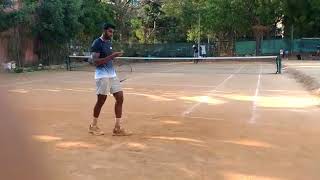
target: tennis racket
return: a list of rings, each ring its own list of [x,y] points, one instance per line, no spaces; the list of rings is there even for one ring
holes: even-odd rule
[[[133,68],[131,64],[132,63],[130,63],[126,61],[121,60],[117,60],[116,62],[115,60],[114,66],[118,79],[119,77],[120,82],[124,82],[124,81],[128,80],[133,72]]]

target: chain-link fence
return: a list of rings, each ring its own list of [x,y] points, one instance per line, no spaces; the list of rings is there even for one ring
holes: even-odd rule
[[[262,55],[279,54],[279,50],[282,49],[290,53],[296,54],[300,53],[305,54],[307,53],[312,54],[317,52],[320,48],[320,38],[303,38],[301,39],[296,39],[292,41],[292,40],[287,39],[265,40],[262,41],[261,48]],[[237,41],[235,47],[236,51],[236,55],[255,55],[256,46],[256,42],[254,41]]]

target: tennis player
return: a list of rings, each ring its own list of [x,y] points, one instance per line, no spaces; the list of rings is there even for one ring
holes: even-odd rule
[[[112,62],[114,58],[124,55],[122,52],[113,52],[111,40],[114,32],[115,26],[106,22],[103,26],[103,32],[101,36],[94,41],[91,47],[92,57],[91,61],[96,67],[95,75],[96,85],[96,89],[97,101],[94,107],[93,114],[93,118],[91,123],[89,127],[89,133],[97,136],[104,135],[104,132],[99,129],[98,124],[98,119],[102,108],[109,94],[112,94],[116,100],[114,108],[115,114],[115,125],[113,131],[113,136],[124,136],[131,135],[131,133],[126,132],[124,128],[122,128],[122,110],[124,98],[123,93],[119,79],[118,79]]]

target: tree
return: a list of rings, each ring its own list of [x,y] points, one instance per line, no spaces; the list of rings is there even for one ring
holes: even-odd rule
[[[42,42],[46,43],[55,44],[63,44],[67,42],[76,36],[81,31],[83,27],[78,20],[81,14],[80,9],[83,1],[77,0],[47,0],[41,2],[40,6],[37,8],[37,12],[36,17],[37,19],[34,31]]]
[[[24,26],[26,30],[30,29],[31,24],[32,26],[32,17],[29,15],[33,13],[35,8],[35,4],[34,0],[28,0],[24,1],[24,2],[21,9],[11,9],[13,6],[12,1],[4,0],[0,0],[0,32],[7,31],[7,30],[16,26],[19,24]],[[12,10],[10,11],[5,11],[5,8],[8,8]]]
[[[142,21],[143,35],[143,39],[144,43],[151,43],[151,42],[155,43],[157,40],[157,29],[158,31],[157,26],[158,22],[164,14],[164,13],[161,8],[162,6],[162,4],[158,1],[148,0],[144,0],[142,3],[142,7],[140,10],[138,15],[140,20]]]
[[[284,14],[285,34],[286,37],[291,37],[291,31],[293,26],[294,30],[294,36],[297,37],[315,37],[320,36],[320,18],[319,14],[320,10],[320,1],[318,0],[306,0],[302,1],[298,0],[284,0],[285,8]]]
[[[166,0],[164,1],[163,10],[168,18],[169,17],[173,18],[176,23],[178,23],[173,27],[178,29],[172,31],[175,31],[177,36],[179,39],[184,38],[184,41],[188,41],[195,42],[197,41],[200,35],[200,28],[198,22],[200,13],[202,15],[202,19],[206,18],[204,13],[203,12],[206,0],[188,0],[182,1],[170,0]]]
[[[252,28],[256,41],[256,55],[260,55],[261,53],[261,43],[264,35],[270,31],[271,30],[277,31],[276,30],[276,25],[277,23],[282,21],[283,5],[282,1],[278,0],[255,0],[253,4],[254,6],[252,9],[254,13],[253,16],[253,24]]]
[[[118,32],[115,35],[115,39],[120,42],[126,42],[129,40],[131,28],[131,19],[137,16],[135,14],[137,6],[135,1],[133,0],[109,0],[108,3],[113,12],[113,17],[116,28]]]
[[[79,44],[92,45],[89,43],[91,43],[93,39],[101,34],[102,24],[106,22],[114,23],[113,14],[111,10],[109,5],[105,2],[100,2],[100,0],[84,0],[81,6],[81,12],[82,12],[79,18],[79,23],[81,23],[83,27],[82,31],[79,33],[76,39],[80,40]]]
[[[177,16],[171,16],[175,13],[165,12],[168,10],[166,2],[155,0],[145,0],[140,3],[140,5],[137,9],[137,16],[131,19],[131,27],[133,28],[132,39],[133,41],[136,40],[142,43],[174,42],[178,42],[180,41],[184,42],[186,38],[186,31],[183,27],[181,22],[181,18]]]
[[[281,19],[281,0],[232,0],[228,1],[222,0],[208,0],[206,5],[205,16],[205,28],[207,33],[219,40],[226,40],[232,42],[236,39],[240,37],[250,37],[254,36],[256,40],[257,48],[257,54],[259,54],[261,41],[264,35],[271,29],[275,29],[276,25]],[[227,49],[232,49],[233,44]]]

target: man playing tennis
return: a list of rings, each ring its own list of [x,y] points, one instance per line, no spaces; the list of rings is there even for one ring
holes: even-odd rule
[[[123,92],[120,83],[119,79],[118,79],[112,62],[114,58],[124,55],[122,52],[112,52],[112,47],[111,40],[115,27],[114,25],[107,23],[103,25],[103,32],[101,36],[94,41],[91,48],[92,56],[92,62],[96,67],[95,75],[96,85],[97,102],[96,102],[93,113],[93,119],[89,127],[89,133],[96,136],[104,135],[104,132],[100,130],[97,124],[101,109],[106,101],[108,94],[113,94],[116,101],[114,109],[115,113],[115,126],[113,130],[113,135],[118,136],[126,136],[130,134],[124,130],[121,126],[122,109],[123,101]]]

